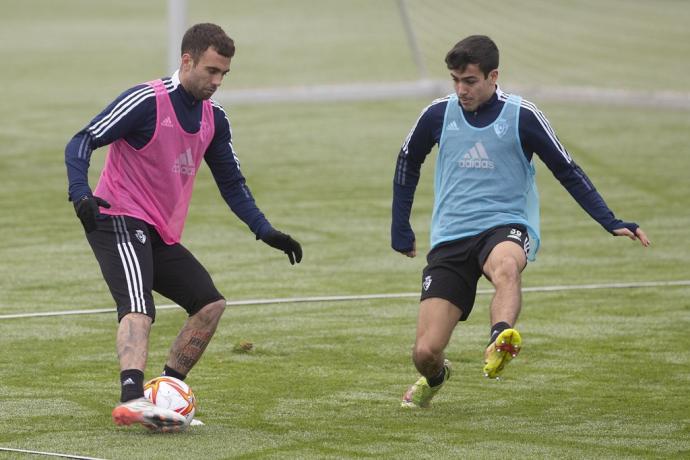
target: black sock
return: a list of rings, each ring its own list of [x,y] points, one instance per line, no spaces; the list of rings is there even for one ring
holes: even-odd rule
[[[446,369],[445,365],[444,365],[438,375],[434,377],[426,379],[430,387],[434,387],[439,385],[443,383],[446,371]]]
[[[144,378],[144,373],[138,369],[127,369],[120,372],[121,390],[121,395],[120,402],[126,402],[135,399],[140,398],[144,396],[143,382]]]
[[[165,364],[163,372],[163,375],[173,377],[183,381],[186,377],[186,374],[182,374],[166,365]]]
[[[505,322],[498,322],[492,326],[490,340],[488,345],[491,345],[495,341],[498,336],[503,330],[511,328],[511,325]]]

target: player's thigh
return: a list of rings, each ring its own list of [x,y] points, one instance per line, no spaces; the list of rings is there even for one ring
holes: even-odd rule
[[[492,230],[483,243],[479,255],[479,261],[483,273],[489,280],[493,280],[494,276],[500,270],[508,270],[518,275],[525,267],[527,263],[527,253],[529,246],[529,236],[524,226],[520,225],[504,226]]]
[[[99,264],[102,273],[117,307],[119,321],[128,313],[141,313],[155,319],[155,308],[152,295],[153,277],[153,267],[150,240],[148,236],[146,224],[138,219],[122,216],[104,216],[97,221],[97,229],[87,235],[87,239]]]
[[[520,246],[508,241],[497,244],[489,254],[483,267],[483,272],[489,280],[493,282],[501,274],[508,276],[518,276],[525,268],[527,261],[525,253]]]
[[[154,275],[153,284],[153,289],[184,308],[190,316],[196,313],[204,306],[224,298],[215,286],[210,275],[203,265],[181,244],[166,245],[162,243],[155,246],[153,250]]]

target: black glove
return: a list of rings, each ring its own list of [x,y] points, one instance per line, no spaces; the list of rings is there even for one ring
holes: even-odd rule
[[[274,248],[281,250],[286,253],[292,265],[301,261],[302,257],[302,249],[299,243],[288,235],[274,229],[273,228],[270,232],[260,239],[265,243]]]
[[[75,211],[83,226],[86,233],[90,233],[97,229],[96,218],[99,214],[99,207],[110,208],[111,206],[108,202],[99,197],[86,195],[74,203]]]

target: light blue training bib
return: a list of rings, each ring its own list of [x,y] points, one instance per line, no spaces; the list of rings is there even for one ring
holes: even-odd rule
[[[512,223],[526,225],[530,237],[529,260],[534,261],[540,242],[539,199],[535,179],[535,166],[526,159],[521,146],[518,125],[521,97],[510,95],[500,114],[492,124],[482,128],[473,127],[465,119],[456,94],[448,100],[440,142],[435,175],[435,197],[431,228],[431,248],[441,243],[475,235],[493,227]]]

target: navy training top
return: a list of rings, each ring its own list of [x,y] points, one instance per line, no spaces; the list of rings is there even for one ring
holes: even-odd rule
[[[136,149],[142,148],[151,140],[156,128],[157,105],[153,88],[145,84],[140,84],[125,91],[119,96],[70,140],[65,149],[65,159],[69,184],[68,192],[69,200],[74,202],[84,196],[91,195],[92,191],[88,183],[88,170],[93,150],[121,139]],[[230,122],[222,106],[211,99],[215,126],[215,134],[204,156],[222,196],[231,209],[251,230],[259,239],[273,229],[263,213],[259,210],[240,170],[240,164],[232,144],[232,131]],[[180,124],[185,131],[192,133],[199,131],[202,115],[202,103],[185,90],[179,80],[178,71],[171,76],[162,79]]]
[[[523,99],[520,108],[518,127],[522,149],[527,160],[531,161],[535,152],[553,174],[587,213],[609,232],[630,224],[617,219],[582,169],[574,162],[567,151],[560,142],[546,117],[534,104]],[[435,100],[424,109],[402,145],[396,162],[392,211],[391,242],[393,249],[400,252],[408,252],[412,250],[415,237],[409,221],[415,191],[419,180],[421,167],[433,147],[439,143],[449,96]],[[462,107],[464,118],[473,126],[479,128],[487,126],[496,120],[510,94],[504,92],[497,86],[496,91],[488,101],[472,112],[465,111]]]

